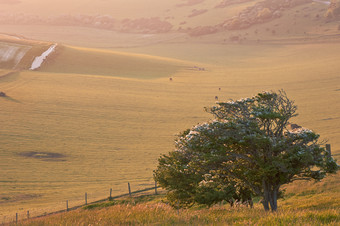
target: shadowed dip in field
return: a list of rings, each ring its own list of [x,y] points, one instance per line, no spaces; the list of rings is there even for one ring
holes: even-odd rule
[[[6,194],[1,194],[0,197],[0,204],[5,204],[13,202],[23,201],[26,200],[36,199],[40,197],[41,197],[41,195],[35,194],[23,194],[11,195],[7,196]]]
[[[45,152],[27,151],[29,152],[25,152],[19,153],[20,156],[30,158],[38,159],[46,161],[66,161],[65,157],[66,157],[65,155],[58,153],[49,152]]]

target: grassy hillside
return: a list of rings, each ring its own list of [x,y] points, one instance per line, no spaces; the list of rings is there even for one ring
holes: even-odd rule
[[[59,45],[53,53],[44,61],[42,65],[38,70],[40,71],[56,73],[70,73],[96,75],[101,75],[132,78],[147,79],[151,79],[163,77],[170,77],[178,71],[187,69],[192,63],[169,58],[159,57],[142,54],[137,54],[106,50],[75,47]],[[34,59],[39,56],[49,48],[53,43],[33,41],[14,36],[4,35],[0,35],[0,68],[11,70],[26,70],[30,68]]]
[[[187,62],[185,62],[168,58],[156,57],[146,55],[109,51],[107,50],[91,49],[77,47],[63,46],[58,48],[58,50],[54,57],[49,59],[39,70],[43,72],[62,73],[69,73],[112,76],[121,77],[145,79],[153,79],[163,77],[170,77],[178,72],[177,71],[185,69],[192,65]]]
[[[62,208],[66,197],[72,206],[83,198],[83,193],[87,191],[91,200],[106,196],[111,187],[116,195],[126,190],[127,182],[131,182],[133,189],[152,183],[152,171],[156,160],[161,150],[171,149],[173,137],[179,128],[189,126],[188,121],[201,121],[203,117],[198,117],[193,113],[201,111],[203,103],[197,106],[191,104],[183,95],[200,102],[199,97],[193,96],[199,92],[190,93],[191,88],[176,82],[170,83],[168,77],[160,80],[144,81],[105,76],[22,71],[12,75],[1,78],[0,90],[4,91],[9,97],[0,99],[2,108],[1,145],[1,162],[2,166],[1,183],[0,211],[2,220],[9,212],[17,211],[21,208],[31,208],[32,214]],[[59,158],[38,158],[47,153],[56,153],[65,157]],[[29,154],[37,151],[37,157]],[[182,110],[187,103],[190,107]]]
[[[30,68],[35,57],[39,56],[52,44],[48,42],[29,40],[20,37],[3,34],[0,34],[0,54],[1,52],[0,61],[0,68],[5,69],[19,70],[24,69],[28,69]]]
[[[280,209],[277,213],[265,212],[259,204],[255,204],[253,209],[248,208],[243,206],[231,208],[228,204],[219,204],[208,209],[204,207],[196,206],[190,209],[185,209],[177,210],[164,203],[164,198],[161,194],[157,196],[147,195],[86,206],[85,208],[69,212],[22,222],[18,225],[58,225],[79,224],[89,225],[93,224],[108,225],[178,225],[243,225],[247,224],[254,225],[338,225],[340,222],[340,198],[333,193],[322,194],[317,196],[312,192],[291,193],[289,198],[279,201]]]
[[[17,212],[23,219],[28,209],[33,216],[65,208],[65,201],[69,200],[70,207],[83,203],[84,193],[88,193],[89,202],[106,197],[112,187],[114,196],[126,192],[129,181],[133,190],[153,186],[152,171],[156,167],[158,155],[173,150],[175,134],[211,117],[202,109],[215,103],[215,95],[220,100],[237,99],[254,95],[259,91],[284,89],[290,98],[296,101],[299,115],[293,122],[321,133],[321,138],[332,145],[332,155],[340,161],[339,118],[340,102],[340,68],[339,19],[328,20],[323,16],[328,6],[310,1],[292,8],[280,10],[280,15],[239,29],[229,29],[223,28],[231,18],[242,19],[259,14],[246,12],[263,0],[249,1],[182,0],[170,1],[151,0],[147,5],[142,1],[129,0],[109,1],[56,1],[22,0],[18,1],[0,1],[0,31],[9,33],[0,35],[0,92],[5,92],[7,97],[0,97],[1,112],[0,117],[0,223],[12,220]],[[320,183],[302,182],[287,185],[287,199],[279,201],[282,208],[278,214],[264,214],[259,206],[252,210],[231,210],[226,207],[215,207],[209,210],[198,208],[178,213],[162,203],[154,202],[138,205],[118,205],[106,209],[84,210],[40,220],[41,224],[71,224],[82,221],[124,224],[136,224],[141,222],[147,224],[231,224],[338,224],[340,178],[338,173]],[[27,71],[35,57],[40,55],[54,43],[58,43],[57,49],[37,71]],[[197,27],[199,35],[193,36],[193,32]],[[163,29],[170,25],[171,29],[163,33]],[[217,28],[218,32],[210,32],[210,28]],[[35,39],[47,41],[35,41],[22,36]]]
[[[0,221],[12,218],[17,211],[24,218],[27,209],[31,211],[32,216],[65,208],[65,200],[69,200],[70,207],[83,202],[84,192],[88,193],[90,202],[107,196],[111,187],[116,195],[127,191],[127,182],[131,183],[133,190],[152,185],[152,171],[156,165],[158,156],[173,149],[173,140],[175,134],[200,122],[207,120],[210,116],[203,111],[203,107],[213,105],[217,94],[220,100],[235,99],[250,96],[262,90],[270,90],[285,89],[289,97],[295,100],[299,108],[299,115],[294,122],[320,133],[332,146],[332,153],[338,160],[340,151],[338,112],[340,108],[339,95],[339,55],[340,45],[335,44],[321,45],[313,45],[267,45],[257,46],[211,45],[162,45],[147,49],[141,49],[137,51],[174,58],[197,61],[185,70],[178,70],[178,64],[171,60],[150,57],[145,55],[121,54],[108,51],[99,51],[69,47],[50,61],[39,71],[21,71],[0,78],[0,91],[4,91],[9,97],[1,98],[0,159],[2,172],[0,176]],[[125,78],[124,69],[131,74],[126,66],[114,65],[123,70],[121,77],[113,76],[92,75],[87,66],[77,61],[74,67],[70,56],[81,56],[88,63],[93,62],[91,56],[132,59],[152,65],[169,61],[169,71],[175,69],[172,82],[166,77],[147,79]],[[294,193],[297,188],[311,192],[307,199],[301,199],[301,205],[310,198],[311,205],[316,205],[318,199],[326,201],[336,206],[339,183],[339,174],[315,185],[307,184],[286,187]],[[57,60],[63,53],[70,61],[65,61],[65,70]],[[147,78],[148,73],[141,71],[139,78]],[[109,62],[104,63],[98,60],[98,65],[109,67]],[[97,67],[100,73],[105,74],[108,69]],[[200,71],[193,66],[204,67],[206,71]],[[146,67],[144,69],[152,72],[152,68]]]

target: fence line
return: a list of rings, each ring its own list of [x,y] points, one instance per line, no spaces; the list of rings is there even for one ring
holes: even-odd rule
[[[112,196],[112,188],[110,188],[110,196],[107,198],[94,201],[90,202],[87,202],[87,193],[85,193],[85,204],[73,206],[74,207],[69,207],[69,200],[66,200],[66,208],[61,210],[51,212],[38,215],[33,217],[30,213],[28,209],[27,212],[27,218],[21,219],[21,221],[24,221],[30,219],[35,219],[60,213],[69,212],[67,211],[75,210],[88,205],[95,204],[107,201],[109,201],[128,196],[130,197],[134,194],[136,194],[148,191],[155,190],[154,194],[158,194],[157,190],[158,186],[157,187],[157,182],[154,183],[156,184],[152,187],[145,188],[140,190],[132,191],[131,190],[130,183],[128,183],[128,193],[123,194],[114,196]],[[15,220],[0,223],[0,225],[4,225],[12,223],[18,223],[18,221],[20,221],[18,217],[18,213],[16,213],[15,216]],[[5,220],[6,216],[4,216]]]

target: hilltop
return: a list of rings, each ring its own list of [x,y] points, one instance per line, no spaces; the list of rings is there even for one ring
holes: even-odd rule
[[[74,44],[74,39],[79,37],[68,37],[69,28],[79,28],[78,36],[84,31],[91,36],[88,32],[102,31],[99,39],[102,45],[107,42],[117,47],[121,47],[117,34],[125,35],[125,46],[145,45],[163,42],[190,42],[194,41],[216,43],[276,43],[280,41],[287,43],[294,43],[339,41],[340,26],[339,22],[340,16],[340,2],[338,8],[330,10],[327,2],[307,0],[222,0],[218,1],[208,0],[179,0],[165,3],[155,2],[153,7],[147,10],[148,15],[143,15],[142,11],[138,11],[138,7],[142,8],[147,7],[141,3],[129,5],[118,1],[114,3],[102,2],[93,6],[89,3],[84,3],[83,9],[77,8],[78,0],[67,4],[74,12],[67,14],[60,14],[52,9],[48,17],[42,13],[38,15],[24,9],[25,1],[14,5],[23,12],[11,13],[11,5],[3,5],[7,11],[0,12],[0,19],[1,27],[4,32],[15,33],[42,40],[47,40],[69,44]],[[103,14],[94,14],[88,9],[91,7],[102,8]],[[81,39],[90,40],[84,33]],[[117,7],[121,7],[121,13],[115,12]],[[35,8],[44,7],[37,4]],[[145,40],[137,42],[136,38]],[[35,7],[34,2],[29,7]],[[30,29],[26,30],[29,25]],[[110,35],[111,41],[108,40]]]
[[[45,52],[52,44],[48,42],[46,42],[31,40],[16,36],[3,34],[0,34],[0,54],[1,52],[0,61],[0,65],[1,69],[9,69],[14,70],[29,69],[32,65],[35,58],[39,56]]]
[[[36,70],[45,72],[60,73],[69,73],[95,75],[101,75],[121,77],[147,79],[163,77],[168,77],[180,70],[188,69],[191,65],[191,63],[174,59],[141,54],[126,53],[122,52],[107,50],[83,48],[54,44],[54,43],[31,40],[15,36],[2,34],[0,37],[0,65],[1,69],[6,69],[11,71],[26,70]]]

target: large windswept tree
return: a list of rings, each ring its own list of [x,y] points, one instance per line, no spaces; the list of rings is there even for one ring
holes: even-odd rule
[[[319,142],[319,135],[308,129],[300,127],[295,129],[288,128],[291,120],[296,114],[297,108],[293,101],[288,98],[284,91],[277,92],[262,92],[251,98],[242,99],[237,101],[218,102],[216,106],[205,109],[214,116],[214,120],[196,126],[182,133],[176,141],[176,150],[160,157],[158,166],[154,173],[156,179],[162,187],[168,190],[168,197],[170,201],[188,205],[197,202],[209,205],[222,200],[230,200],[235,194],[242,195],[252,193],[262,197],[262,203],[265,210],[277,211],[277,201],[282,185],[298,180],[321,180],[329,173],[334,173],[340,168],[329,152],[324,147],[324,143]]]

